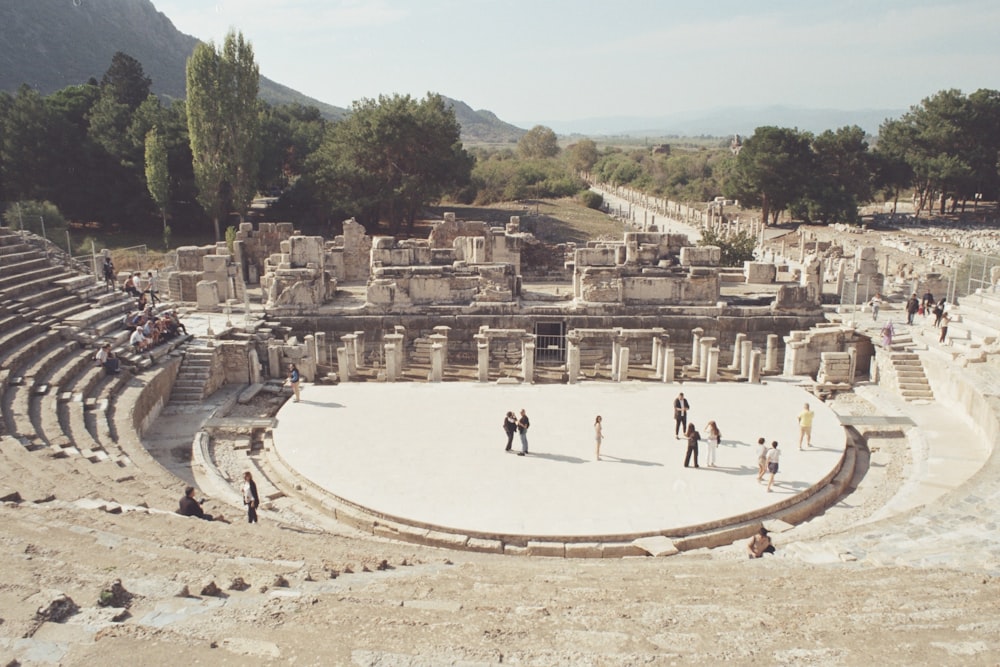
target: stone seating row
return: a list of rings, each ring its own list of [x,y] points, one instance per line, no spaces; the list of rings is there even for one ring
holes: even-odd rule
[[[0,266],[0,277],[8,277],[22,274],[48,266],[47,259],[41,254],[36,251],[32,253],[26,253],[22,256],[13,254],[8,254],[3,256],[3,262]]]

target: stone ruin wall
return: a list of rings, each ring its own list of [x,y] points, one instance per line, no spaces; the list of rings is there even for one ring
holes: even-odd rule
[[[786,352],[784,356],[783,376],[809,376],[816,378],[822,366],[824,353],[842,353],[854,350],[856,357],[855,376],[869,373],[875,351],[871,339],[866,335],[859,333],[852,327],[838,324],[820,323],[810,329],[792,331],[784,337]]]
[[[713,305],[718,301],[720,287],[718,266],[721,258],[721,250],[714,246],[696,247],[690,246],[686,235],[648,232],[625,233],[623,242],[595,242],[575,251],[573,259],[573,295],[579,302],[591,303],[643,305]]]
[[[412,360],[421,345],[429,344],[429,337],[435,333],[435,327],[446,326],[450,329],[448,336],[448,358],[451,363],[475,365],[477,358],[477,349],[473,337],[484,325],[493,329],[521,329],[534,334],[536,322],[563,322],[565,332],[574,329],[645,329],[662,328],[670,338],[670,345],[685,364],[691,360],[692,330],[701,327],[705,335],[717,338],[726,364],[731,359],[733,343],[738,333],[745,334],[755,347],[765,350],[768,334],[787,336],[794,331],[807,330],[823,320],[822,314],[774,315],[767,307],[747,307],[727,310],[722,316],[714,308],[698,314],[642,315],[621,313],[598,315],[537,312],[531,315],[508,313],[487,314],[381,315],[353,315],[290,317],[281,319],[299,341],[316,332],[323,332],[327,346],[332,350],[340,344],[341,336],[365,331],[366,356],[371,360],[381,359],[383,333],[392,333],[398,324],[406,329],[406,355]],[[490,345],[491,362],[514,363],[520,359],[521,345],[497,340]],[[610,351],[602,348],[586,348],[583,363],[610,362]],[[633,350],[633,363],[649,363],[650,349],[644,345]]]

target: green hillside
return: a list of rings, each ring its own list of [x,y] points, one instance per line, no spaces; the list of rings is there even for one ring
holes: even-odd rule
[[[157,10],[151,0],[0,0],[0,90],[12,92],[25,83],[45,94],[94,79],[100,80],[118,50],[139,61],[152,81],[152,90],[160,96],[180,99],[185,97],[185,64],[198,40],[177,30],[169,18]],[[499,120],[489,111],[475,111],[461,101],[447,99],[453,105],[462,130],[463,140],[472,143],[515,143],[525,131]],[[336,121],[349,111],[314,99],[262,76],[259,97],[272,104],[298,103],[317,107],[326,118]]]

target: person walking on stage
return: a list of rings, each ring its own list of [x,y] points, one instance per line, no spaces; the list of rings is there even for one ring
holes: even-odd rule
[[[680,439],[681,435],[685,434],[687,427],[687,413],[690,407],[689,403],[681,391],[674,401],[673,406],[674,410],[675,428],[675,439]]]
[[[514,435],[517,431],[517,419],[513,411],[507,411],[503,424],[503,429],[507,437],[505,451],[511,451],[513,438]]]
[[[815,414],[810,408],[809,404],[805,403],[802,412],[800,412],[797,418],[800,432],[799,445],[799,449],[803,450],[803,440],[805,440],[805,447],[811,447],[811,433],[813,421]]]
[[[767,469],[770,474],[770,478],[767,488],[767,492],[771,492],[775,477],[775,476],[779,470],[779,464],[780,452],[778,449],[778,442],[776,441],[771,442],[772,447],[767,454]]]
[[[522,451],[518,453],[518,456],[524,456],[528,454],[528,445],[527,432],[530,426],[530,421],[526,413],[525,409],[522,408],[520,412],[520,417],[517,423],[517,426],[522,447]]]
[[[602,427],[602,418],[599,414],[596,418],[594,426],[595,431],[596,457],[597,462],[601,460],[600,454],[600,450],[603,438]]]
[[[700,439],[700,435],[696,430],[694,424],[689,424],[685,435],[687,439],[687,447],[684,462],[684,467],[688,467],[693,453],[694,461],[694,467],[699,469],[698,458],[698,444]]]
[[[288,377],[288,382],[293,391],[294,397],[294,402],[299,402],[300,398],[300,383],[301,377],[296,365],[294,364],[289,364],[288,369],[289,374]]]

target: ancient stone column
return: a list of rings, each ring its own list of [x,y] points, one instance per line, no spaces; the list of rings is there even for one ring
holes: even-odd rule
[[[396,353],[396,345],[393,343],[385,343],[384,347],[386,366],[385,365],[387,382],[394,382],[398,379],[399,371]]]
[[[336,350],[338,365],[338,373],[341,382],[346,382],[350,381],[351,372],[350,365],[350,357],[348,349],[345,347],[341,347]]]
[[[704,333],[704,328],[699,327],[692,330],[692,354],[691,367],[695,369],[699,369],[700,353],[700,340]]]
[[[703,337],[700,341],[699,366],[698,364],[700,378],[707,379],[708,363],[708,359],[710,351],[714,346],[716,339],[715,337]]]
[[[440,334],[433,334],[428,337],[431,342],[432,350],[434,345],[440,345],[442,350],[442,360],[443,368],[447,363],[446,357],[447,353],[447,337]]]
[[[851,347],[847,349],[850,359],[849,378],[850,378],[849,382],[853,387],[856,372],[857,364],[857,347]]]
[[[315,364],[316,356],[316,345],[315,336],[310,334],[304,337],[305,351],[305,360],[308,360],[310,363]]]
[[[802,358],[807,351],[807,345],[805,341],[795,340],[786,342],[783,372],[783,376],[791,377],[795,376],[798,367]]]
[[[443,377],[444,357],[444,346],[440,343],[435,342],[431,346],[431,365],[430,382],[441,382]]]
[[[402,371],[404,366],[404,353],[403,349],[404,345],[404,336],[397,333],[385,334],[383,339],[386,344],[392,344],[395,358],[395,362],[398,376]]]
[[[779,337],[777,334],[770,334],[767,336],[766,349],[766,353],[764,369],[765,372],[778,372],[778,360],[777,355],[778,351]]]
[[[742,342],[748,337],[743,333],[737,333],[734,341],[732,361],[729,367],[731,370],[738,371],[741,367]]]
[[[476,343],[477,349],[477,358],[478,382],[488,382],[489,376],[489,345],[488,338],[484,335],[477,334],[473,337]]]
[[[567,367],[568,383],[572,385],[576,383],[580,373],[580,349],[577,342],[567,338]]]
[[[716,347],[711,347],[708,351],[705,379],[707,383],[714,383],[718,381],[718,370],[720,350]]]
[[[528,383],[533,383],[534,379],[534,370],[535,342],[525,342],[523,346],[522,368],[524,381]]]
[[[761,381],[761,354],[760,350],[754,349],[751,354],[751,358],[748,379],[749,383],[754,384],[759,384]]]
[[[316,363],[320,365],[326,365],[328,362],[328,357],[326,345],[326,332],[315,332],[315,347],[316,353],[315,355]]]
[[[630,350],[627,346],[623,346],[620,350],[619,358],[618,371],[613,377],[616,382],[622,382],[627,380],[629,365]]]
[[[282,368],[280,358],[280,349],[277,345],[272,345],[267,348],[268,358],[268,368],[270,377],[275,378],[284,377],[284,368]]]
[[[354,362],[355,368],[360,368],[364,367],[365,337],[365,331],[354,331],[355,338],[353,344]]]
[[[675,372],[675,352],[672,348],[668,348],[665,352],[663,379],[663,383],[673,383]]]
[[[451,327],[440,325],[433,328],[436,335],[440,335],[444,337],[440,341],[443,347],[443,355],[444,353],[443,362],[446,368],[448,362],[448,338]],[[432,335],[432,341],[434,338]]]
[[[257,351],[255,348],[250,348],[248,354],[248,360],[249,380],[250,384],[259,384],[261,381],[261,377],[259,359]]]
[[[663,366],[665,359],[664,353],[665,351],[665,347],[661,338],[659,337],[654,337],[653,340],[651,356],[651,363],[654,368],[653,377],[658,378],[662,376],[663,372]]]
[[[348,374],[352,376],[356,374],[357,367],[356,362],[356,350],[355,343],[357,338],[355,334],[347,334],[341,337],[341,341],[344,343],[345,351],[348,356]],[[339,362],[339,348],[338,350],[338,364]]]
[[[745,378],[749,376],[750,359],[752,351],[752,346],[753,344],[751,340],[745,340],[742,342],[741,357],[741,363],[740,376]]]
[[[622,346],[622,338],[615,336],[612,340],[611,365],[610,370],[610,375],[613,380],[617,378],[620,361]]]

